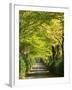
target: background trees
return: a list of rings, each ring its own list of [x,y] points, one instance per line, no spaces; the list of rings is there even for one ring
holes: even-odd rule
[[[24,63],[25,61],[24,69],[26,64],[26,66],[25,73],[29,71],[30,70],[32,66],[35,62],[37,58],[42,58],[42,61],[48,66],[49,70],[57,74],[58,73],[58,75],[63,74],[63,66],[59,65],[62,63],[63,63],[64,52],[63,48],[64,40],[64,13],[52,12],[46,12],[30,11],[20,11],[19,14],[19,47],[20,57],[23,57]],[[21,63],[23,61],[21,61],[22,59],[20,58],[20,64],[19,62],[20,66],[18,67],[21,67]],[[62,69],[60,74],[57,72],[59,72],[60,66]],[[53,68],[54,68],[54,70],[50,69]],[[22,70],[20,69],[19,69],[20,71]],[[59,70],[58,68],[59,66]],[[24,74],[24,71],[23,72]]]

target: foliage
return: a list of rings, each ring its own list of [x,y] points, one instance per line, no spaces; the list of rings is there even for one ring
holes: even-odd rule
[[[64,61],[60,59],[61,60],[55,61],[57,62],[51,61],[48,65],[49,70],[57,76],[59,77],[63,77],[64,75]]]
[[[58,64],[58,60],[54,61],[51,60],[58,59],[60,57],[62,57],[63,52],[63,48],[60,46],[63,46],[64,28],[64,14],[62,11],[61,13],[57,12],[45,12],[39,11],[41,12],[35,11],[19,11],[19,51],[24,57],[24,61],[21,61],[20,59],[20,67],[21,67],[21,62],[25,63],[22,66],[25,66],[22,68],[22,72],[23,71],[25,70],[23,68],[25,68],[26,72],[28,72],[30,70],[32,66],[35,62],[36,58],[42,58],[43,62],[48,66],[49,64],[50,68],[55,69],[55,67],[60,67],[61,65],[59,62]],[[54,47],[54,49],[52,52],[52,47]],[[59,46],[58,48],[56,47]],[[60,61],[62,61],[61,59]]]
[[[20,78],[19,76],[20,80],[22,78],[24,78],[26,71],[26,64],[24,59],[20,54],[19,59],[19,74]]]

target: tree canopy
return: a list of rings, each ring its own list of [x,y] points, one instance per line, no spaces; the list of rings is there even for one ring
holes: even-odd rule
[[[51,54],[51,46],[54,45],[58,44],[62,44],[63,29],[64,25],[64,13],[60,12],[62,13],[56,12],[43,12],[39,11],[41,12],[35,11],[20,11],[19,14],[19,38],[20,42],[19,40],[20,46],[20,52],[23,53],[28,51],[30,55],[37,56],[42,56],[44,57],[50,54]]]

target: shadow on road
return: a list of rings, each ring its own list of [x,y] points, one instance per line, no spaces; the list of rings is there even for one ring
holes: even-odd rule
[[[41,62],[36,62],[35,66],[34,64],[31,70],[29,70],[31,71],[27,73],[26,78],[26,79],[39,78],[44,78],[57,77],[55,75],[51,73],[45,65]]]

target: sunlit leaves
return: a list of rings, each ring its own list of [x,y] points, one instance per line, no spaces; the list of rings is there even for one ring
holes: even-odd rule
[[[45,12],[29,11],[20,11],[19,14],[19,44],[20,48],[19,46],[21,52],[26,52],[27,49],[29,52],[29,56],[35,57],[39,57],[48,58],[48,56],[52,55],[52,51],[51,50],[53,44],[54,46],[58,44],[61,45],[62,43],[63,32],[64,24],[64,13],[50,12]]]

